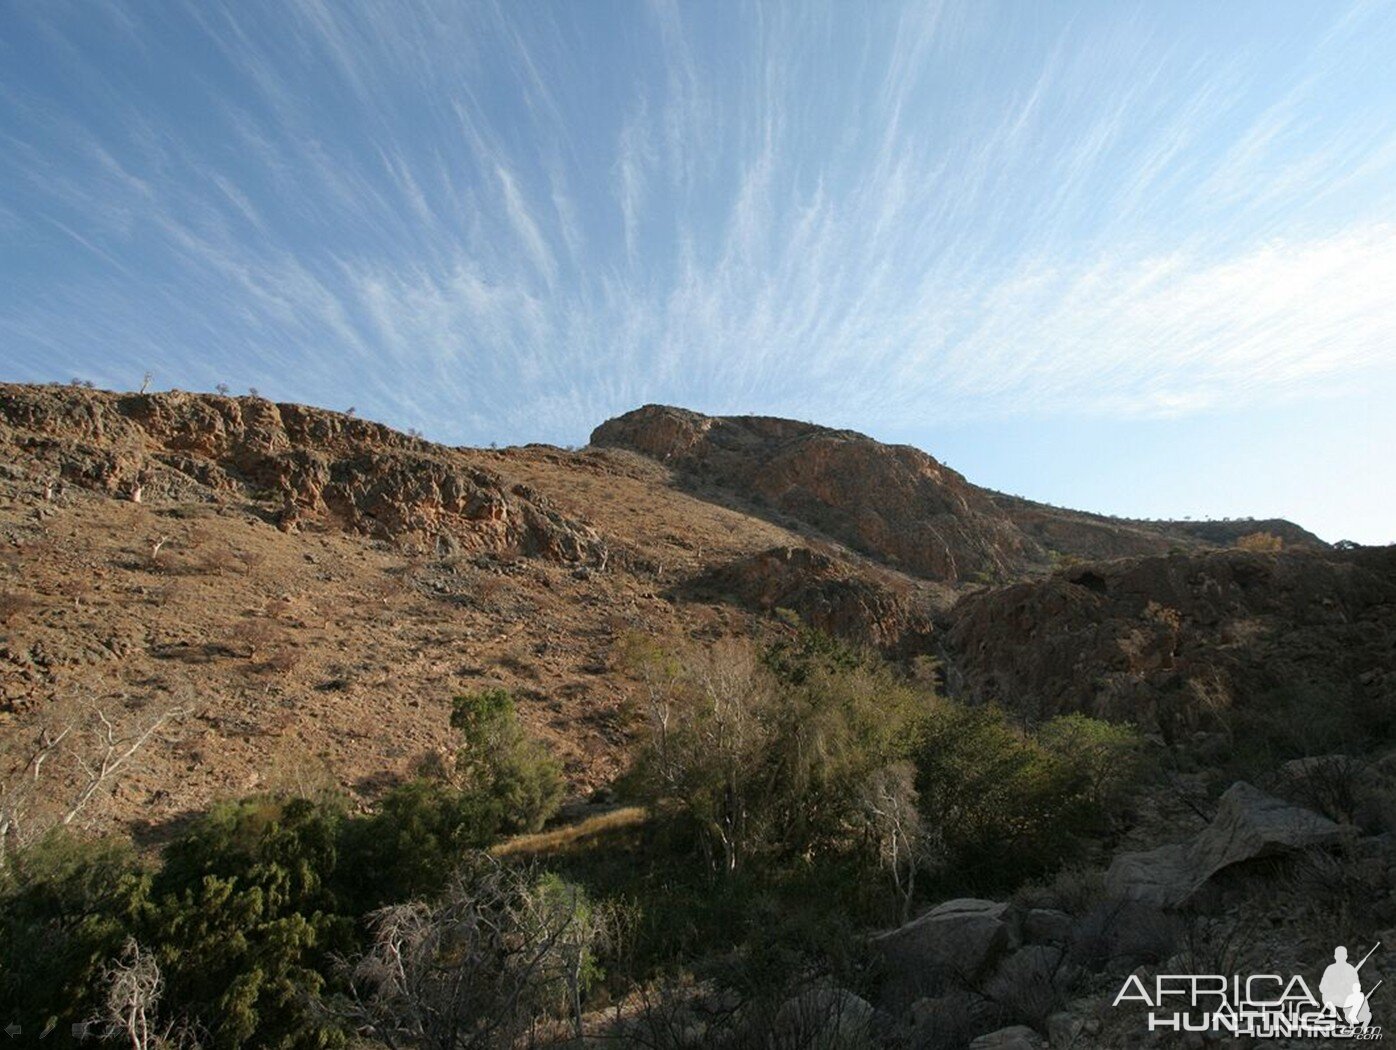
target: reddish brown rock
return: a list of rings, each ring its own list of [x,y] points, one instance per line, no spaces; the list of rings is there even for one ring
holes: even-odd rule
[[[695,590],[730,599],[765,613],[786,608],[798,614],[803,622],[826,633],[891,652],[923,651],[928,647],[933,628],[927,604],[904,577],[884,572],[877,574],[858,568],[845,561],[802,547],[779,547],[746,557],[717,568],[694,582]]]
[[[545,498],[472,462],[465,453],[407,436],[382,425],[333,412],[257,399],[179,393],[120,395],[58,387],[0,386],[0,425],[6,426],[8,438],[53,475],[79,486],[118,495],[140,484],[145,498],[178,495],[192,486],[281,504],[275,520],[284,531],[315,521],[386,540],[426,542],[444,533],[454,536],[460,549],[541,557],[557,561],[599,563],[605,560],[605,545],[593,530],[558,513]]]

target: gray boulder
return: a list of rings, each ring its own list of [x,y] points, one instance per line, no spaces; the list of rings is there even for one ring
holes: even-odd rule
[[[1032,1029],[1026,1026],[1019,1025],[1001,1029],[975,1038],[969,1045],[969,1050],[1043,1050],[1044,1043],[1041,1037]]]
[[[1073,922],[1072,916],[1064,911],[1042,908],[1032,908],[1025,913],[1022,920],[1022,933],[1024,942],[1039,944],[1064,944],[1069,938]]]
[[[1080,968],[1067,961],[1061,948],[1048,945],[1029,945],[1018,950],[1005,958],[985,986],[985,995],[1008,1010],[1010,1016],[1039,1023],[1058,1010],[1065,1000],[1067,992],[1080,978]]]
[[[777,1044],[807,1047],[811,1050],[850,1050],[867,1046],[871,1040],[877,1013],[870,1004],[851,991],[831,985],[808,988],[785,1002],[777,1011],[772,1028]]]
[[[1012,944],[1011,904],[965,897],[946,902],[899,928],[874,936],[871,943],[892,970],[910,969],[922,973],[934,973],[972,983],[988,972]]]
[[[1060,1011],[1048,1017],[1046,1021],[1049,1045],[1055,1050],[1065,1050],[1080,1044],[1085,1027],[1083,1020],[1069,1011]]]
[[[1310,848],[1336,845],[1352,831],[1310,810],[1273,797],[1245,782],[1237,782],[1222,796],[1216,814],[1209,826],[1187,843],[1166,845],[1149,851],[1117,855],[1106,875],[1106,889],[1113,895],[1166,907],[1178,906],[1193,896],[1211,877],[1223,869],[1239,862]]]

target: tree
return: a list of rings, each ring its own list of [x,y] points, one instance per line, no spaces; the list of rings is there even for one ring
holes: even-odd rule
[[[163,975],[153,954],[142,947],[136,939],[128,936],[118,957],[114,958],[103,971],[101,981],[105,991],[102,1013],[83,1026],[88,1035],[94,1026],[108,1039],[119,1039],[133,1050],[174,1050],[198,1045],[187,1026],[171,1021],[162,1026],[157,1019],[164,990]]]
[[[81,1022],[103,1008],[100,995],[104,965],[119,953],[129,931],[136,927],[148,903],[149,877],[139,866],[129,843],[105,839],[81,839],[65,828],[56,828],[15,855],[12,865],[0,878],[0,1015],[19,1023],[26,1032],[45,1032]]]
[[[593,951],[602,925],[580,889],[553,876],[541,877],[531,868],[512,868],[484,853],[469,856],[438,903],[414,902],[383,908],[370,917],[373,945],[349,966],[349,993],[324,1003],[327,1010],[389,1046],[453,1050],[514,1045],[544,1013],[564,1005],[574,1013],[574,1028],[580,1032],[581,996],[588,978],[594,973]]]
[[[806,859],[820,852],[850,852],[865,817],[865,786],[877,771],[906,759],[929,694],[898,682],[878,662],[822,635],[809,632],[792,642],[774,645],[758,658],[751,647],[733,641],[672,656],[654,648],[631,644],[631,662],[643,683],[649,730],[637,760],[636,779],[654,803],[673,805],[694,825],[706,864],[716,874],[732,874],[759,854],[774,860]]]
[[[13,849],[38,840],[54,826],[71,826],[93,801],[112,788],[129,769],[139,752],[166,727],[184,718],[190,711],[189,705],[171,705],[144,719],[123,725],[109,711],[90,702],[82,704],[66,722],[42,726],[28,746],[11,746],[6,756],[8,768],[0,789],[0,872],[4,872]]]
[[[711,650],[691,652],[677,662],[656,649],[634,653],[635,666],[645,687],[649,732],[640,760],[639,779],[652,798],[676,801],[695,825],[706,864],[712,872],[730,874],[740,868],[754,848],[755,827],[752,814],[762,792],[760,772],[772,737],[771,686],[749,647],[730,641]]]
[[[917,808],[918,794],[915,788],[915,767],[909,762],[901,762],[878,769],[864,784],[861,798],[863,816],[876,848],[879,863],[890,875],[899,907],[900,922],[905,923],[910,919],[918,872],[934,867],[941,860],[941,844],[937,830],[927,825]]]
[[[518,719],[514,702],[507,690],[489,689],[455,698],[450,723],[462,736],[455,763],[456,784],[463,790],[492,798],[499,804],[503,831],[537,831],[556,811],[565,788],[560,769],[539,742],[528,737]]]

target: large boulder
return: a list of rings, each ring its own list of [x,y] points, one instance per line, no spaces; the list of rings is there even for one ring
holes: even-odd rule
[[[1034,908],[1027,911],[1022,920],[1023,941],[1036,944],[1065,944],[1069,940],[1073,921],[1072,916],[1064,911],[1044,908]]]
[[[1029,1020],[1045,1020],[1062,1001],[1067,990],[1079,979],[1081,969],[1073,963],[1068,962],[1062,949],[1053,945],[1028,945],[1006,957],[984,987],[986,996],[1008,1008],[1013,1016]]]
[[[955,989],[937,996],[919,999],[911,1005],[909,1012],[910,1022],[907,1044],[912,1047],[966,1046],[975,1036],[998,1029],[1007,1020],[1002,1007],[975,992],[965,989]]]
[[[965,983],[975,983],[990,970],[1011,946],[1014,940],[1011,904],[971,898],[963,898],[945,902],[901,927],[875,936],[871,944],[892,971],[907,970],[938,975]]]
[[[1042,1038],[1031,1028],[1020,1025],[1005,1028],[979,1036],[969,1044],[969,1050],[1042,1050],[1045,1044]]]
[[[780,1006],[771,1027],[772,1045],[808,1047],[812,1050],[849,1050],[869,1045],[878,1018],[876,1012],[868,1002],[849,990],[830,985],[806,988]]]
[[[1169,908],[1187,902],[1215,873],[1241,862],[1308,848],[1333,846],[1352,831],[1310,810],[1271,796],[1244,782],[1237,782],[1222,797],[1216,814],[1209,826],[1187,843],[1165,845],[1150,851],[1120,854],[1106,874],[1106,888],[1114,895]]]

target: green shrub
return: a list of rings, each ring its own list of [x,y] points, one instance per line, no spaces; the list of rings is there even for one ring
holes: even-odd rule
[[[1132,726],[1108,722],[1077,713],[1056,717],[1045,724],[1035,734],[1036,741],[1058,765],[1061,775],[1061,788],[1076,798],[1078,816],[1085,822],[1104,817],[1119,806],[1138,779],[1143,766],[1143,744],[1138,731]]]
[[[970,708],[947,703],[938,706],[924,723],[916,757],[918,790],[925,819],[939,829],[947,852],[947,875],[954,883],[980,890],[1009,888],[1029,876],[1048,870],[1075,849],[1082,835],[1102,830],[1107,814],[1133,780],[1139,748],[1137,736],[1129,727],[1112,726],[1077,714],[1051,721],[1035,737],[1013,726],[998,708]]]
[[[84,839],[61,828],[14,856],[14,865],[0,884],[0,1016],[34,1034],[51,1028],[66,1037],[71,1025],[92,1016],[96,1010],[99,978],[103,965],[120,951],[128,932],[138,921],[146,905],[150,879],[137,863],[129,843],[112,839]]]
[[[502,824],[501,803],[490,795],[465,791],[440,781],[417,779],[397,787],[383,797],[375,814],[346,823],[342,838],[343,864],[337,880],[345,897],[353,901],[359,914],[395,900],[433,897],[439,892],[466,851],[486,848],[496,840]]]
[[[867,838],[864,815],[868,781],[908,756],[918,722],[929,708],[929,696],[895,679],[884,665],[823,636],[806,632],[767,649],[760,657],[738,642],[672,655],[651,650],[635,668],[644,683],[650,732],[643,741],[630,784],[656,808],[689,825],[709,871],[726,876],[750,865],[780,866],[857,851]]]
[[[213,1047],[330,1047],[343,1044],[343,1035],[312,1012],[308,998],[322,989],[330,955],[353,948],[353,924],[332,887],[343,815],[335,806],[303,800],[260,797],[216,806],[167,847],[164,866],[154,880],[144,942],[153,946],[165,977],[168,1001],[208,1031]]]
[[[498,801],[502,830],[509,832],[536,832],[556,811],[563,797],[564,783],[559,766],[548,754],[541,743],[528,737],[519,723],[512,697],[505,690],[489,689],[455,698],[450,724],[461,732],[462,744],[456,757],[456,773],[464,790],[486,795]]]

